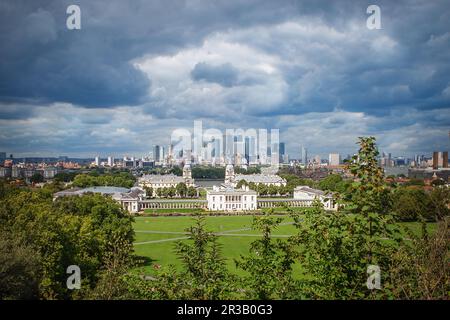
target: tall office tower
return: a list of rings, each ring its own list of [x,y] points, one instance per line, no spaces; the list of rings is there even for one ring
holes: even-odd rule
[[[100,166],[100,159],[97,155],[95,158],[95,164],[96,166]]]
[[[243,157],[245,152],[245,142],[242,135],[239,135],[234,138],[235,143],[235,154],[238,154]]]
[[[153,160],[156,162],[160,162],[161,154],[161,149],[159,145],[153,145]]]
[[[6,158],[6,152],[0,152],[0,160],[5,160]]]
[[[234,159],[235,150],[234,135],[230,133],[227,133],[225,136],[224,142],[225,148],[225,158],[229,161],[233,159]]]
[[[279,161],[280,163],[284,163],[285,161],[286,150],[285,149],[285,144],[284,142],[280,142],[279,145]]]
[[[255,136],[252,136],[248,137],[248,160],[247,158],[248,164],[253,163],[257,163],[258,159],[257,144],[257,139]]]
[[[307,147],[306,149],[303,145],[301,151],[301,156],[302,162],[305,166],[306,164],[307,166],[308,162]]]
[[[165,162],[166,154],[166,147],[162,146],[160,148],[160,162],[164,163]]]
[[[446,152],[443,152],[443,168],[448,168],[448,151],[444,151]]]
[[[338,153],[330,153],[329,156],[329,165],[334,166],[336,166],[340,164],[340,154]]]
[[[248,164],[250,162],[249,158],[250,160],[250,137],[245,137],[245,138],[244,142],[245,140],[244,153],[245,158],[247,161]]]
[[[438,169],[439,164],[438,159],[439,161],[439,154],[436,150],[434,153],[433,151],[432,167],[432,168],[436,170],[437,169]]]
[[[223,139],[222,142],[220,138],[214,138],[213,143],[212,141],[213,145],[212,156],[216,158],[220,158],[222,156],[223,152],[222,153],[223,148],[222,143],[223,143]]]
[[[108,158],[108,165],[109,167],[113,167],[114,165],[114,157],[110,156]]]

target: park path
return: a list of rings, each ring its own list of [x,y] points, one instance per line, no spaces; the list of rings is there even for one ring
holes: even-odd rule
[[[213,233],[214,235],[219,236],[229,236],[242,237],[240,236],[249,237],[260,237],[260,234],[246,234],[234,233],[236,232],[247,231],[252,230],[251,226],[246,228],[235,229],[218,232]],[[146,241],[139,242],[135,242],[134,245],[139,245],[159,243],[189,239],[189,235],[184,237],[178,237],[165,239]],[[159,234],[180,234],[186,235],[190,233],[186,232],[163,231],[143,230],[137,230],[134,232],[138,233]],[[272,235],[272,237],[277,238],[286,238],[292,235]],[[295,222],[287,222],[285,223],[280,223],[279,226],[287,225],[291,225]]]

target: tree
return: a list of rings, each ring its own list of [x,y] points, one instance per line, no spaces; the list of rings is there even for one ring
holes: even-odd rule
[[[179,196],[183,198],[186,197],[187,191],[187,185],[185,183],[181,182],[182,183],[178,183],[176,187],[176,192]]]
[[[342,182],[343,180],[341,176],[337,174],[331,174],[326,177],[319,182],[319,187],[321,190],[336,191],[337,191],[337,188],[338,184]]]
[[[188,197],[192,198],[197,196],[197,190],[194,188],[196,187],[190,186],[187,191],[187,193]]]
[[[245,292],[247,299],[287,299],[296,297],[296,283],[292,277],[292,266],[295,260],[296,255],[293,244],[289,241],[285,241],[278,239],[274,241],[271,237],[272,231],[282,222],[282,218],[274,218],[270,216],[274,211],[269,211],[263,216],[256,216],[253,220],[253,228],[262,232],[262,238],[252,242],[250,248],[250,254],[246,256],[241,255],[240,260],[235,261],[237,267],[240,268],[248,273],[243,282],[247,288]]]
[[[279,191],[279,188],[277,186],[273,185],[269,185],[268,187],[268,191],[267,191],[270,195],[274,196],[278,195]]]
[[[224,259],[221,254],[221,246],[217,241],[217,236],[205,230],[205,222],[203,216],[197,215],[195,219],[195,224],[186,230],[189,234],[190,243],[182,242],[177,242],[175,248],[175,252],[183,265],[184,269],[180,276],[184,283],[184,299],[222,299],[229,296],[232,290],[233,281],[227,270]]]
[[[22,243],[18,239],[14,239],[9,232],[0,232],[0,300],[11,299],[33,299],[39,296],[39,283],[41,279],[40,255],[29,245]]]
[[[237,183],[236,188],[240,189],[241,188],[243,187],[241,186],[246,186],[247,184],[247,182],[243,179],[242,179]]]
[[[425,218],[428,214],[429,208],[431,204],[429,195],[420,189],[413,189],[409,187],[400,187],[393,191],[392,196],[392,209],[395,215],[399,220],[404,221],[416,221],[421,217]]]
[[[393,254],[393,258],[389,270],[389,276],[392,282],[390,288],[394,298],[399,299],[429,300],[434,299],[440,299],[444,300],[448,299],[448,294],[450,279],[450,273],[448,261],[448,253],[450,249],[449,218],[447,218],[439,221],[437,230],[432,236],[427,232],[426,225],[423,221],[421,235],[418,236],[411,232],[408,232],[408,236],[411,240],[409,244],[403,246]]]
[[[349,215],[341,211],[325,212],[322,203],[316,198],[312,209],[304,210],[303,214],[292,213],[298,233],[291,240],[299,246],[299,261],[302,272],[301,291],[304,298],[311,299],[359,299],[371,297],[372,293],[366,286],[367,272],[367,219],[360,214]],[[386,270],[386,259],[391,252],[388,247],[382,248],[387,251],[377,250],[377,262],[382,270]]]
[[[307,298],[320,299],[354,299],[386,297],[386,292],[368,290],[366,286],[367,275],[366,271],[369,265],[378,265],[381,270],[387,270],[393,253],[400,244],[402,237],[391,216],[386,213],[389,209],[387,200],[388,190],[384,184],[383,173],[376,163],[377,153],[374,137],[359,138],[360,150],[348,165],[349,170],[354,174],[355,180],[342,200],[343,209],[336,212],[324,212],[322,204],[316,199],[312,210],[305,210],[303,216],[293,215],[298,234],[292,239],[298,244],[300,249],[299,258],[301,267],[305,274],[302,284],[302,292]],[[384,285],[389,286],[389,279],[384,279]]]
[[[16,261],[18,283],[20,283],[20,274],[30,275],[30,285],[36,281],[39,289],[34,298],[49,299],[68,299],[82,297],[88,295],[91,289],[95,287],[106,262],[107,257],[111,250],[107,243],[113,238],[118,238],[127,243],[132,244],[134,237],[132,225],[132,219],[114,199],[97,194],[90,194],[79,197],[62,197],[53,202],[52,195],[45,190],[34,191],[25,188],[18,190],[10,190],[5,197],[0,198],[0,234],[9,234],[12,241],[7,245],[14,251],[9,258],[11,262]],[[66,270],[69,265],[78,265],[82,271],[82,289],[73,291],[67,289],[66,284],[67,277]],[[38,265],[38,271],[33,267],[26,271],[25,267],[20,267],[21,260],[27,254],[32,265],[34,260]],[[34,271],[39,273],[31,275]]]
[[[43,178],[42,174],[38,173],[34,173],[30,178],[30,182],[35,183],[40,183],[44,181],[44,176]]]
[[[261,183],[257,185],[257,191],[260,196],[264,196],[267,195],[268,191],[268,188],[265,184]]]
[[[176,192],[177,192],[175,187],[171,186],[172,187],[167,188],[167,195],[169,198],[173,198],[176,194]]]
[[[146,186],[144,186],[143,188],[145,191],[147,199],[148,198],[153,198],[153,192],[154,192],[152,187]]]
[[[450,215],[450,188],[446,187],[434,187],[430,194],[430,205],[429,210],[427,216],[428,219],[433,219],[437,221],[442,220]]]
[[[384,181],[384,176],[382,168],[378,166],[378,162],[377,158],[379,153],[376,147],[376,141],[374,137],[359,137],[358,143],[360,147],[358,153],[352,157],[351,161],[347,163],[347,168],[354,176],[355,180],[351,185],[348,192],[345,197],[345,210],[350,213],[355,213],[360,215],[367,220],[367,230],[368,240],[366,244],[367,248],[367,264],[374,264],[375,247],[379,247],[380,243],[379,238],[388,236],[392,234],[392,230],[386,226],[392,222],[392,217],[388,215],[391,207],[389,194],[389,190]]]

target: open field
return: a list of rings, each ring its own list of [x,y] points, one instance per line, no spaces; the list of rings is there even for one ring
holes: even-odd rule
[[[178,261],[173,249],[176,241],[187,241],[186,229],[193,225],[194,221],[193,217],[184,216],[139,217],[135,218],[134,227],[136,233],[135,246],[135,250],[136,254],[147,258],[148,262],[146,268],[150,273],[154,264],[162,265],[166,266],[172,264],[180,268],[180,262]],[[223,246],[222,251],[230,271],[240,274],[242,271],[236,269],[234,261],[242,254],[247,254],[249,249],[250,243],[260,236],[259,232],[251,229],[253,216],[248,215],[244,216],[207,216],[205,219],[207,231],[215,232],[219,237],[219,241]],[[279,238],[284,239],[295,233],[295,228],[292,224],[292,218],[283,215],[284,221],[273,233],[274,238]],[[420,232],[420,224],[413,222],[401,223],[416,233]],[[431,223],[427,225],[431,233],[435,228],[435,224]],[[300,267],[295,265],[294,271]]]

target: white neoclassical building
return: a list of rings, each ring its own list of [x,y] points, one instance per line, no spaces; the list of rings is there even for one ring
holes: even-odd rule
[[[214,185],[213,190],[207,190],[207,206],[208,210],[213,211],[240,211],[257,210],[257,193],[254,191],[247,188],[237,189],[229,185],[219,187]]]
[[[307,186],[299,186],[294,189],[293,199],[302,201],[308,205],[306,206],[312,206],[315,199],[319,199],[323,205],[325,210],[337,210],[338,208],[337,204],[335,203],[331,194],[326,194],[324,191],[311,188]]]
[[[54,200],[60,197],[69,196],[81,196],[85,194],[92,193],[98,193],[107,196],[111,196],[111,198],[117,201],[123,208],[131,213],[137,213],[140,209],[140,203],[146,197],[145,191],[138,187],[134,187],[130,189],[117,187],[111,187],[97,186],[95,187],[84,188],[82,189],[78,188],[74,188],[67,190],[61,191],[54,194]]]
[[[242,179],[248,183],[253,183],[256,185],[263,184],[267,186],[272,186],[270,185],[279,186],[285,186],[287,182],[286,180],[275,174],[251,174],[247,175],[243,174],[235,174],[233,165],[227,164],[225,171],[225,184],[230,184],[235,187]]]
[[[192,178],[191,168],[189,164],[185,164],[183,168],[183,176],[177,176],[173,174],[161,175],[150,175],[152,174],[142,176],[138,180],[138,184],[141,188],[145,187],[149,187],[153,188],[154,193],[158,188],[165,188],[176,187],[180,183],[184,183],[188,186],[186,187],[195,186],[195,182]]]

